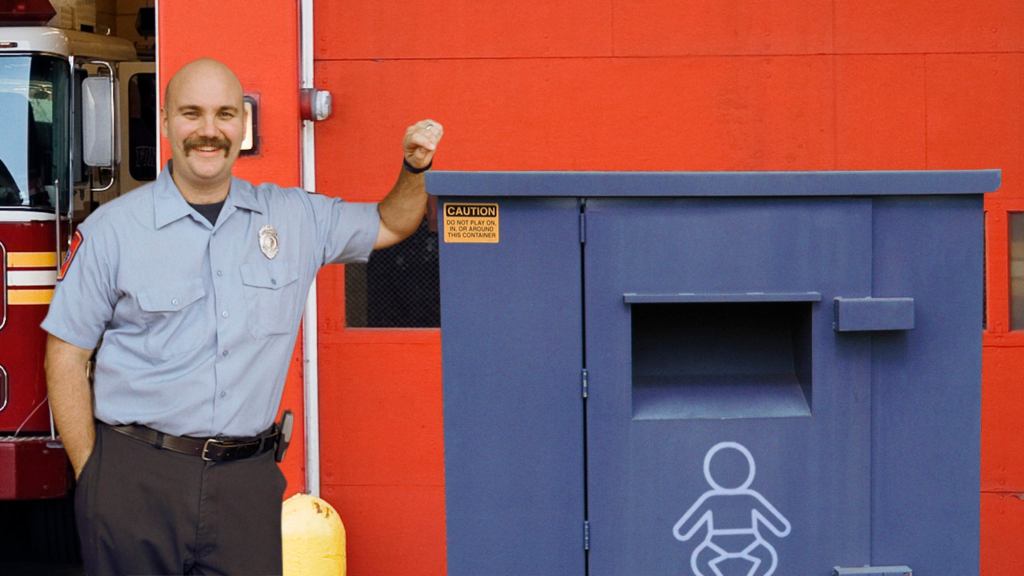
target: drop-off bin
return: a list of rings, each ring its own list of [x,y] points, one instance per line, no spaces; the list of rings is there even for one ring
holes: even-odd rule
[[[971,576],[978,572],[979,441],[983,263],[983,194],[999,186],[999,171],[934,172],[682,173],[429,173],[428,190],[439,197],[448,575],[639,576],[824,576],[841,573]]]

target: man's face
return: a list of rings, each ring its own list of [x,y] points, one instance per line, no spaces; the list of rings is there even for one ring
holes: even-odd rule
[[[162,131],[171,144],[175,181],[204,188],[230,180],[232,166],[238,155],[245,128],[245,120],[241,88],[230,73],[213,65],[198,65],[185,70],[172,83],[162,113]]]

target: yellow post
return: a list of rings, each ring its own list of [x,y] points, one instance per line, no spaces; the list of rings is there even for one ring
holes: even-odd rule
[[[283,503],[282,518],[283,572],[285,576],[346,576],[346,539],[344,526],[336,510],[323,499],[304,494],[295,494]]]

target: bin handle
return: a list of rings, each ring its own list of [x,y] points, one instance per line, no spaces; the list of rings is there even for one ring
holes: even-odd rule
[[[914,299],[909,297],[895,298],[855,298],[837,297],[834,301],[834,330],[840,332],[908,331],[913,329],[915,324],[914,311]]]
[[[832,576],[912,576],[912,571],[910,567],[906,566],[868,566],[849,568],[837,566],[833,568]]]

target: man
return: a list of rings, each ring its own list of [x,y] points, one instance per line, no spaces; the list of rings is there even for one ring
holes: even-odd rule
[[[75,505],[84,561],[89,574],[275,574],[281,572],[280,507],[285,482],[273,458],[278,435],[273,425],[306,294],[318,268],[329,262],[365,261],[372,249],[390,246],[413,233],[422,220],[426,203],[423,172],[430,167],[443,128],[428,119],[411,126],[405,134],[403,167],[394,187],[380,204],[355,204],[267,184],[256,186],[230,176],[246,126],[241,84],[232,72],[217,60],[201,59],[184,66],[169,82],[161,115],[162,132],[171,145],[172,160],[156,181],[99,208],[75,232],[44,327],[49,333],[46,367],[51,408],[78,481]],[[92,392],[86,374],[87,361],[98,345]]]

